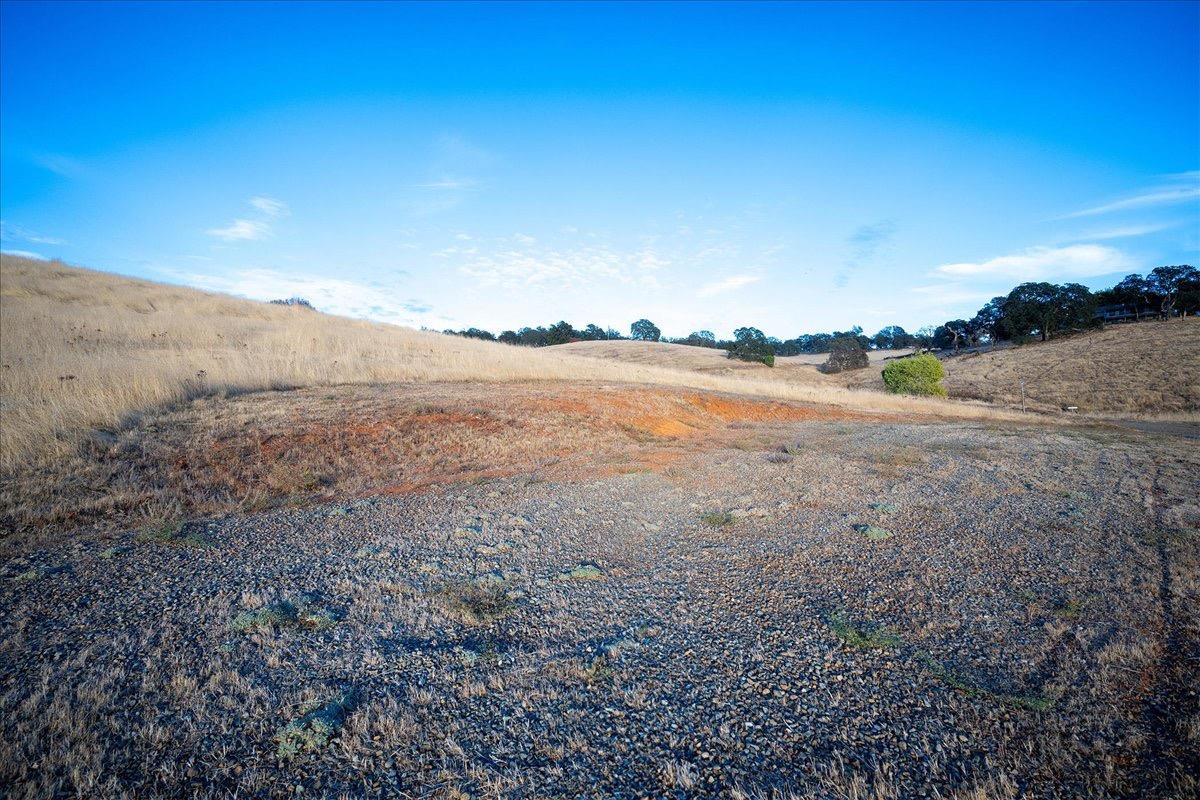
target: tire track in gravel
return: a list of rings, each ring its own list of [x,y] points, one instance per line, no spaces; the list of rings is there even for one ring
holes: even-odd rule
[[[1200,775],[1200,751],[1182,747],[1174,723],[1197,712],[1195,696],[1189,699],[1186,687],[1191,686],[1195,676],[1187,667],[1187,661],[1197,662],[1200,652],[1196,641],[1189,641],[1176,614],[1170,545],[1162,504],[1157,498],[1168,494],[1162,485],[1164,471],[1162,465],[1156,465],[1150,490],[1155,529],[1155,543],[1160,572],[1158,587],[1160,613],[1161,651],[1155,685],[1143,708],[1142,719],[1149,733],[1149,741],[1137,772],[1140,777],[1134,784],[1140,788],[1133,796],[1144,797],[1169,796],[1171,778],[1178,775]]]

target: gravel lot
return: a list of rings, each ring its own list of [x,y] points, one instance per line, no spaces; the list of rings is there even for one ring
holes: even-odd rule
[[[180,529],[6,542],[0,551],[0,780],[8,797],[39,797],[1082,797],[1196,797],[1200,725],[1194,677],[1200,662],[1200,454],[1189,440],[1127,432],[1027,430],[987,426],[798,422],[747,427],[747,443],[693,454],[662,469],[563,482],[520,476],[412,494],[190,522]]]

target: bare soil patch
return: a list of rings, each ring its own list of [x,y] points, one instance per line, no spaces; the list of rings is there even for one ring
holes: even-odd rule
[[[94,524],[110,527],[157,526],[174,519],[262,510],[280,505],[416,491],[443,484],[486,481],[518,474],[532,474],[541,479],[581,479],[591,475],[664,469],[686,453],[748,435],[731,425],[823,420],[883,421],[888,418],[840,409],[673,390],[598,384],[518,384],[499,391],[485,383],[329,387],[249,394],[227,398],[199,398],[166,411],[146,414],[120,430],[96,432],[75,455],[49,466],[12,470],[0,477],[0,522],[6,532],[52,532]]]

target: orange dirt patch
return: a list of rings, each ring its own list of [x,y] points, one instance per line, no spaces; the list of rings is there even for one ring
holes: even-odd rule
[[[374,448],[392,445],[419,438],[421,431],[441,431],[449,442],[461,441],[473,434],[498,434],[504,426],[496,419],[480,414],[438,412],[432,413],[401,413],[377,419],[361,421],[356,420],[324,421],[309,423],[300,420],[295,428],[266,437],[260,444],[264,458],[278,458],[302,448]]]
[[[736,399],[714,395],[694,394],[686,397],[687,403],[700,409],[706,414],[716,417],[724,421],[778,421],[867,419],[865,415],[848,412],[832,407],[817,408],[773,402]]]
[[[421,492],[445,485],[526,475],[537,480],[591,479],[600,474],[662,471],[703,449],[765,445],[775,434],[768,429],[794,422],[835,420],[892,421],[836,408],[740,399],[720,395],[646,387],[581,384],[510,384],[503,386],[455,383],[332,387],[204,399],[144,419],[118,439],[98,441],[61,486],[32,480],[11,487],[11,495],[23,498],[20,508],[8,510],[2,520],[5,528],[129,524],[157,508],[196,517],[267,508],[284,503],[323,501],[381,493]],[[71,488],[81,482],[100,489],[83,494]],[[747,439],[746,426],[763,427]]]
[[[664,443],[686,441],[688,452],[726,443],[719,433],[733,423],[782,423],[798,421],[879,419],[838,409],[632,387],[514,387],[504,393],[457,389],[441,395],[435,411],[396,390],[379,402],[359,402],[350,388],[344,390],[350,397],[324,409],[298,405],[284,425],[268,431],[237,429],[217,438],[211,451],[197,461],[197,453],[175,463],[175,468],[201,468],[226,491],[237,495],[256,485],[277,494],[320,488],[326,494],[410,493],[445,484],[495,479],[540,470],[558,480],[622,471],[658,471],[682,458],[680,450],[662,451]]]
[[[697,428],[692,427],[677,419],[659,416],[645,416],[635,419],[632,423],[633,427],[648,432],[657,437],[674,438],[688,435],[697,432]]]

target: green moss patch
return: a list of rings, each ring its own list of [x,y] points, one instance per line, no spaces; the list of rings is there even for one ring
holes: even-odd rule
[[[574,567],[562,571],[557,577],[558,580],[602,580],[605,576],[605,572],[597,565],[590,563],[582,563]]]
[[[869,524],[860,524],[853,526],[855,530],[864,535],[865,538],[872,541],[879,541],[891,538],[893,535],[891,531],[881,527]]]
[[[313,598],[303,595],[298,602],[282,601],[254,610],[241,612],[231,621],[230,626],[233,630],[245,633],[269,629],[300,628],[314,630],[327,628],[339,622],[339,616],[330,609],[317,605]]]
[[[904,643],[901,637],[891,630],[881,627],[870,627],[853,622],[846,614],[840,612],[831,615],[826,621],[832,632],[848,646],[860,649],[876,649],[897,647]]]
[[[714,527],[724,527],[736,521],[734,517],[729,511],[720,511],[705,514],[701,517],[701,521],[705,524]]]
[[[188,523],[184,519],[175,518],[157,521],[144,526],[140,531],[137,537],[140,541],[179,547],[206,547],[211,543],[198,532],[189,529]]]
[[[950,687],[969,696],[990,699],[1014,707],[1039,712],[1049,711],[1055,704],[1054,698],[1045,696],[1009,694],[990,690],[977,684],[970,677],[947,666],[925,651],[919,651],[917,657],[937,678]]]
[[[282,760],[290,760],[305,752],[313,752],[323,749],[338,732],[344,724],[346,716],[353,708],[354,699],[351,693],[346,693],[325,704],[309,710],[300,717],[290,722],[275,734],[274,739],[277,744],[277,757]]]

